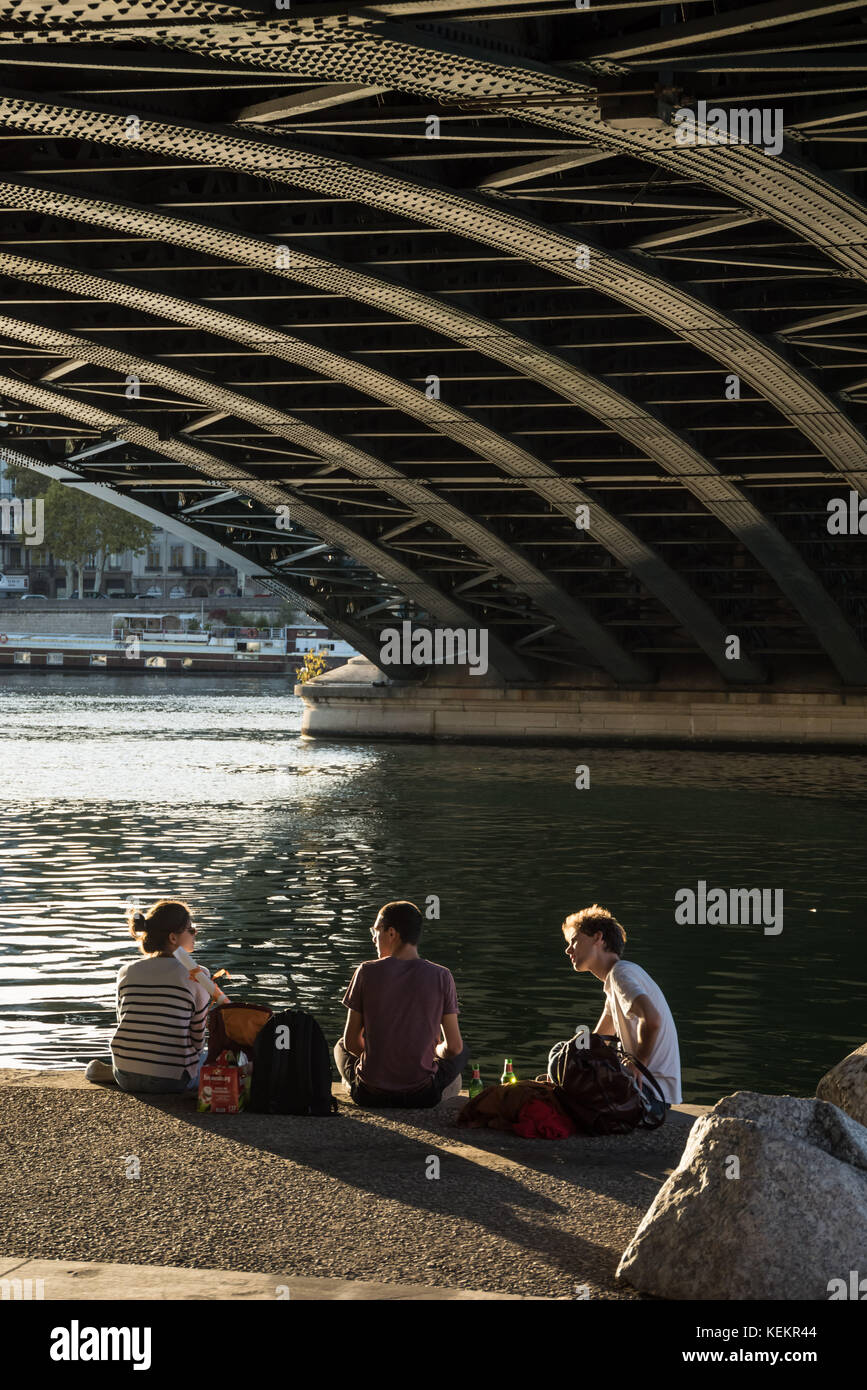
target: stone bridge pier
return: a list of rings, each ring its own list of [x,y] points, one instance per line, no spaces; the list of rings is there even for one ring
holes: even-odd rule
[[[627,743],[721,746],[753,745],[867,747],[867,695],[828,690],[656,688],[634,689],[582,685],[507,684],[439,670],[419,682],[392,680],[364,656],[356,656],[340,667],[294,688],[304,703],[302,734],[319,739],[404,739],[422,741],[569,743]]]

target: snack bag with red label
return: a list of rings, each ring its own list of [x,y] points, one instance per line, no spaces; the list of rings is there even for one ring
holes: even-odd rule
[[[203,1064],[200,1071],[197,1107],[198,1112],[223,1113],[237,1113],[246,1107],[249,1099],[252,1068],[251,1064],[243,1050],[236,1053],[225,1051],[220,1053],[215,1062]]]

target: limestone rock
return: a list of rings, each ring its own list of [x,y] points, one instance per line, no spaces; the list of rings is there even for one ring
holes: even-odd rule
[[[838,1107],[862,1125],[867,1126],[867,1042],[847,1056],[821,1078],[816,1089],[817,1097]]]
[[[831,1279],[848,1279],[852,1269],[867,1277],[867,1130],[836,1107],[818,1099],[741,1092],[725,1098],[694,1124],[677,1168],[663,1185],[623,1256],[616,1275],[643,1292],[668,1299],[779,1300],[828,1300]]]

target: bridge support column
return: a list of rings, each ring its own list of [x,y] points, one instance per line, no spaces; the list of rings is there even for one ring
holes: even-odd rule
[[[867,747],[867,694],[833,691],[649,690],[542,686],[512,687],[475,682],[469,676],[448,685],[448,674],[438,671],[436,683],[392,683],[365,657],[354,657],[344,666],[295,688],[305,703],[302,734],[321,739],[406,739],[422,741],[613,743],[631,742],[693,745],[778,745]]]

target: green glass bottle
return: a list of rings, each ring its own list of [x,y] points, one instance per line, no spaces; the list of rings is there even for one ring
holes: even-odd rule
[[[504,1062],[504,1070],[500,1080],[500,1084],[517,1084],[518,1079],[513,1072],[513,1068],[512,1059],[506,1058]]]
[[[472,1071],[472,1076],[468,1088],[469,1098],[472,1099],[484,1089],[480,1076],[480,1070],[477,1065],[471,1063]]]

